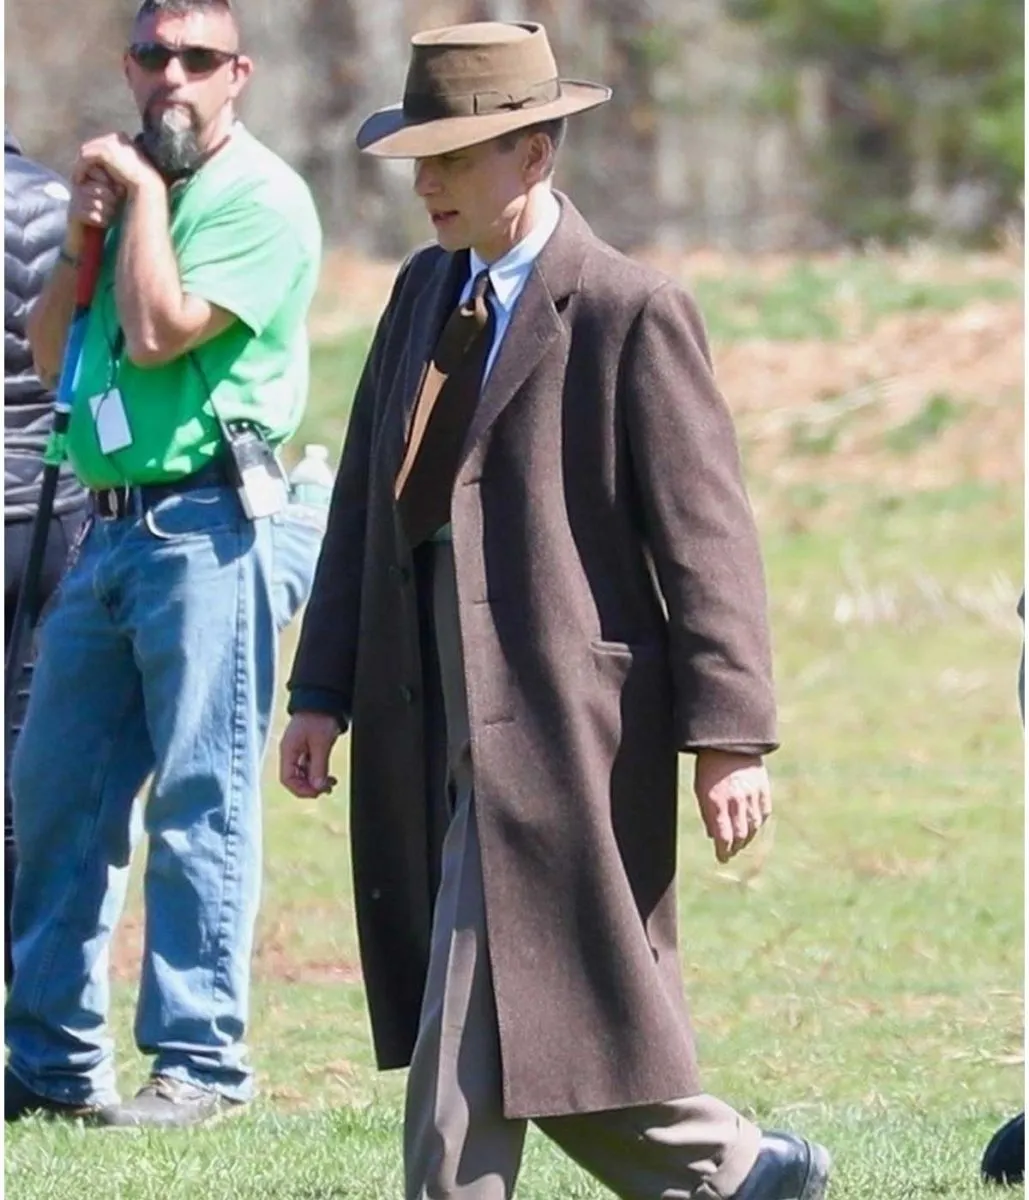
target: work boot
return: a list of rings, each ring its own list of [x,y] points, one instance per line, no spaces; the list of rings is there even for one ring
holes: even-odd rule
[[[12,1123],[36,1114],[52,1119],[81,1120],[86,1124],[97,1124],[101,1122],[105,1111],[101,1106],[84,1103],[71,1103],[56,1100],[33,1091],[8,1069],[5,1069],[4,1086],[5,1123]]]
[[[155,1075],[140,1089],[131,1101],[114,1106],[103,1113],[101,1122],[107,1126],[125,1128],[152,1128],[163,1129],[186,1128],[217,1120],[244,1107],[244,1103],[229,1100],[217,1091],[163,1075]]]

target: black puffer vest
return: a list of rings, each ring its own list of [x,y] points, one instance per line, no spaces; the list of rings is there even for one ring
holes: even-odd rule
[[[5,398],[4,421],[5,479],[5,521],[32,518],[38,505],[42,475],[42,456],[50,428],[53,393],[43,386],[34,370],[31,351],[26,336],[27,318],[53,266],[65,233],[69,189],[60,176],[23,155],[17,143],[5,129]],[[61,514],[83,504],[84,493],[68,467],[62,467],[54,511]]]

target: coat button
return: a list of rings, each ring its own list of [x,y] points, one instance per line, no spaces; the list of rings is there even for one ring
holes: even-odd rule
[[[411,706],[415,703],[417,696],[416,690],[412,687],[408,685],[401,685],[400,692],[402,698],[407,705]]]

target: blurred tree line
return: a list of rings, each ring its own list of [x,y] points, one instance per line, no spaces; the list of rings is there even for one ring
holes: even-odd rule
[[[247,49],[259,63],[242,111],[249,126],[304,174],[313,187],[330,239],[362,252],[396,257],[427,235],[424,217],[410,195],[411,166],[368,159],[353,148],[354,133],[367,112],[401,98],[410,36],[419,29],[465,20],[538,20],[545,23],[564,75],[610,82],[616,93],[610,105],[575,120],[558,177],[599,233],[621,247],[711,245],[747,250],[826,246],[843,241],[934,234],[981,240],[1020,207],[1023,151],[1023,12],[1013,0],[237,0]],[[6,8],[6,116],[30,153],[67,171],[79,142],[101,131],[136,127],[119,62],[138,0],[76,0],[74,21],[55,21],[52,7],[33,0],[10,0]]]
[[[1000,218],[1021,208],[1024,176],[1024,6],[1021,0],[727,0],[728,14],[761,30],[781,63],[768,91],[771,100],[796,113],[801,93],[796,81],[803,78],[814,95],[809,132],[810,162],[818,174],[820,212],[842,236],[886,238],[940,232],[982,237]]]

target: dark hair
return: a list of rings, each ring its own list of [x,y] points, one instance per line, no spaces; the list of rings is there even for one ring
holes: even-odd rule
[[[553,157],[548,175],[552,174],[554,165],[553,160],[556,156],[564,139],[567,123],[565,117],[561,117],[527,126],[502,135],[496,140],[503,151],[513,150],[520,138],[538,133],[544,135],[550,140],[553,150]]]
[[[498,140],[503,149],[512,149],[521,137],[541,133],[548,137],[553,146],[555,153],[559,150],[564,138],[567,126],[566,118],[560,117],[554,119],[530,125],[501,135]]]

